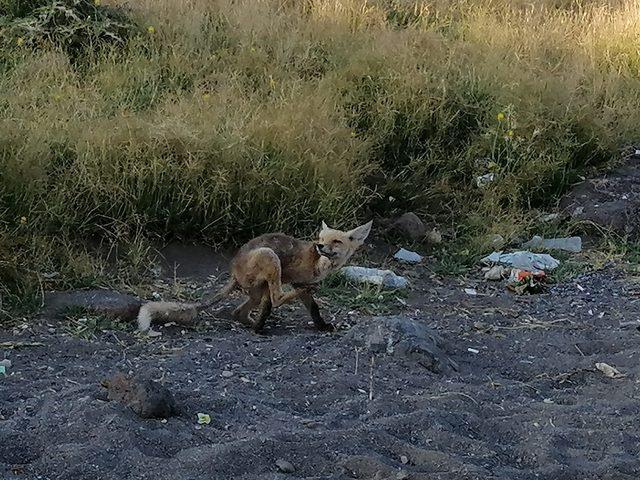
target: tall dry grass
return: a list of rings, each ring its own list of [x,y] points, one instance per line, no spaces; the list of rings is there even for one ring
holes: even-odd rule
[[[266,229],[308,233],[322,219],[340,226],[358,216],[412,209],[453,222],[468,234],[513,233],[515,222],[532,209],[545,208],[580,171],[616,158],[618,147],[640,136],[640,4],[636,1],[541,1],[473,0],[455,1],[275,0],[139,0],[128,11],[142,31],[123,43],[70,56],[65,49],[22,43],[13,30],[5,29],[0,57],[0,210],[7,271],[29,270],[36,276],[69,264],[69,246],[89,238],[140,245],[140,237],[174,235],[220,241],[239,240]],[[493,171],[498,179],[483,190],[476,187],[475,177]],[[119,2],[102,0],[99,9]]]

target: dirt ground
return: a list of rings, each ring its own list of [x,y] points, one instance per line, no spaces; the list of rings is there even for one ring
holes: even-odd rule
[[[324,316],[342,327],[331,334],[315,332],[303,308],[281,308],[261,337],[230,322],[227,305],[193,329],[164,328],[160,339],[141,339],[131,331],[103,331],[90,341],[69,335],[60,323],[48,317],[26,327],[0,333],[0,342],[37,342],[42,344],[2,350],[0,356],[12,360],[6,376],[0,375],[0,477],[9,480],[151,479],[156,480],[250,479],[498,479],[511,480],[640,479],[640,433],[636,427],[640,411],[638,333],[640,290],[615,266],[553,286],[544,295],[514,296],[499,285],[477,280],[440,278],[423,266],[412,270],[413,288],[400,313],[432,327],[444,339],[449,357],[459,365],[458,371],[436,374],[405,358],[376,354],[371,368],[371,353],[355,350],[346,332],[367,316],[323,301]],[[99,380],[116,371],[147,373],[174,392],[181,414],[166,421],[139,419],[129,408],[107,400]],[[609,379],[593,366],[604,361],[622,371],[624,378]],[[275,463],[280,458],[293,464],[294,473],[281,473]],[[212,423],[199,426],[196,414],[209,413]],[[469,285],[478,288],[476,297],[463,292]],[[206,262],[195,260],[194,266],[206,270]],[[211,261],[211,269],[224,262]]]

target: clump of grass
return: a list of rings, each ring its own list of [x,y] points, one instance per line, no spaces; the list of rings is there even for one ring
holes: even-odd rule
[[[8,233],[24,218],[23,235],[121,239],[178,237],[219,242],[238,241],[270,229],[307,235],[322,219],[334,224],[351,223],[359,216],[384,215],[408,209],[434,216],[461,227],[457,240],[473,254],[489,233],[508,237],[528,222],[527,213],[548,207],[577,174],[615,160],[618,146],[636,137],[640,116],[640,57],[636,48],[639,5],[636,0],[576,2],[539,1],[534,4],[504,1],[423,2],[340,0],[235,2],[228,0],[143,0],[132,5],[127,17],[139,28],[119,37],[117,48],[98,48],[77,68],[77,55],[45,43],[30,49],[15,30],[3,28],[2,41],[11,47],[0,50],[0,223]],[[493,172],[495,180],[482,189],[476,185],[476,176]],[[54,3],[45,1],[24,3],[46,9]],[[32,279],[42,278],[42,268],[35,268]],[[86,1],[63,0],[85,8]],[[103,1],[119,9],[119,0]]]
[[[124,322],[98,314],[82,308],[73,308],[64,313],[64,331],[70,335],[87,340],[94,340],[102,333],[109,331],[133,331],[131,323]]]
[[[406,292],[402,290],[389,290],[371,285],[358,285],[351,282],[339,273],[335,273],[327,278],[321,285],[319,292],[319,296],[328,300],[333,304],[336,304],[348,309],[371,315],[387,314],[400,309],[404,306],[404,298],[406,298]]]
[[[49,45],[60,47],[75,60],[80,54],[88,54],[102,47],[110,45],[122,45],[136,28],[123,9],[104,5],[101,0],[0,0],[0,39],[7,43],[13,43],[17,47],[45,48]]]

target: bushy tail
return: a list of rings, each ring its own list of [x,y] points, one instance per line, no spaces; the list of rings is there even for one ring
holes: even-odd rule
[[[190,303],[168,302],[159,301],[157,302],[150,302],[141,306],[137,317],[138,327],[139,331],[149,331],[152,323],[155,320],[173,321],[179,323],[193,320],[196,316],[198,311],[204,310],[216,303],[233,291],[238,285],[233,276],[226,285],[211,299],[205,302],[196,304]]]
[[[222,289],[218,291],[214,297],[207,301],[197,304],[197,310],[204,310],[208,308],[217,303],[229,294],[238,287],[238,285],[234,277],[232,276],[226,285]]]

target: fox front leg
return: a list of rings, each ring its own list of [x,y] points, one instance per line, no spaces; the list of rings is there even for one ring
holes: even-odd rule
[[[316,327],[321,331],[334,331],[335,327],[331,323],[325,322],[320,313],[319,307],[312,295],[310,288],[302,288],[301,286],[297,286],[300,290],[299,298],[307,309]]]

